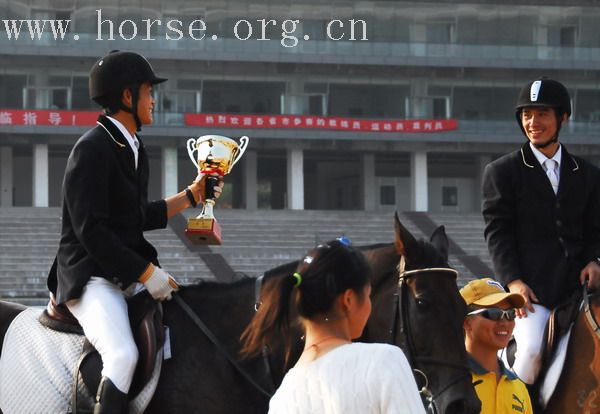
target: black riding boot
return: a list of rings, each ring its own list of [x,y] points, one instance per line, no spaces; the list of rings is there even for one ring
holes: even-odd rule
[[[129,403],[128,399],[128,395],[120,391],[112,382],[108,377],[103,377],[99,385],[94,408],[94,414],[128,414],[128,408]]]
[[[540,401],[539,389],[539,385],[537,384],[534,385],[526,384],[526,387],[528,391],[532,405],[532,409],[534,414],[542,413],[542,405]]]

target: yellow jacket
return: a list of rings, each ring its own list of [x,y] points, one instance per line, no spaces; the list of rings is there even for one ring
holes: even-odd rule
[[[469,357],[469,365],[472,375],[472,379],[475,390],[482,404],[481,414],[533,414],[531,402],[528,392],[524,383],[511,371],[506,368],[503,363],[499,360],[500,367],[502,374],[500,380],[496,382],[496,374],[488,371],[475,361],[473,358]]]

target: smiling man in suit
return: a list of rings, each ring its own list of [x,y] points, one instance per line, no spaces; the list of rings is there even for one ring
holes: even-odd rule
[[[528,140],[520,149],[498,159],[486,166],[483,178],[483,214],[485,221],[485,235],[497,279],[511,292],[521,294],[525,299],[525,306],[518,310],[514,336],[518,346],[513,369],[525,383],[533,385],[541,367],[542,336],[551,310],[567,299],[584,284],[597,289],[600,285],[600,177],[597,167],[571,154],[559,141],[559,132],[571,114],[571,105],[568,91],[560,82],[546,78],[540,78],[527,84],[520,92],[516,108],[516,118],[520,128]]]
[[[142,56],[133,52],[113,51],[96,62],[90,71],[89,84],[90,98],[103,108],[96,127],[85,133],[75,144],[68,159],[62,189],[63,195],[61,239],[56,259],[48,277],[48,286],[58,304],[65,304],[81,325],[87,338],[98,351],[103,361],[102,379],[98,391],[94,413],[120,414],[128,411],[128,393],[137,363],[138,353],[129,325],[127,306],[125,298],[145,287],[155,300],[170,299],[173,291],[177,289],[177,283],[166,271],[160,268],[156,250],[143,236],[144,231],[166,227],[168,218],[203,200],[206,177],[200,175],[184,191],[163,200],[148,202],[147,195],[149,164],[147,154],[141,138],[135,133],[153,122],[154,102],[152,87],[167,80],[157,77],[148,61]],[[220,183],[215,188],[215,196],[219,195],[222,189]]]

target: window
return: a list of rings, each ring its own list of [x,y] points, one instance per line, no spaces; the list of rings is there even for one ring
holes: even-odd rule
[[[600,91],[593,89],[578,89],[575,95],[575,105],[576,111],[573,118],[577,121],[581,121],[596,122],[600,121]]]
[[[455,26],[453,23],[443,22],[437,22],[433,23],[428,23],[426,27],[427,43],[449,44],[454,42],[454,30]]]
[[[331,83],[329,87],[328,106],[328,116],[335,116],[367,117],[374,118],[403,118],[405,115],[405,98],[410,95],[410,87],[406,85],[343,84],[335,84]]]
[[[88,77],[80,76],[74,76],[72,80],[72,109],[81,110],[97,109],[98,107],[89,97]]]
[[[575,47],[577,44],[577,38],[578,30],[577,26],[568,25],[570,26],[547,26],[547,44],[550,46],[571,47]]]
[[[454,90],[452,98],[452,116],[461,119],[506,120],[507,108],[514,107],[514,101],[519,92],[519,88],[503,87],[456,86]]]
[[[70,91],[70,87],[26,87],[24,90],[24,103],[23,107],[26,109],[44,109],[63,110],[71,108]]]
[[[0,75],[0,108],[14,109],[23,107],[23,95],[22,91],[26,84],[27,78],[25,75],[11,75],[8,74],[4,75]]]
[[[280,114],[282,109],[281,106],[281,95],[285,90],[285,84],[278,82],[257,82],[235,81],[204,81],[202,92],[202,112],[224,113],[261,114]]]
[[[572,47],[576,46],[577,28],[572,26],[568,27],[562,27],[560,30],[560,46],[565,47]]]
[[[417,96],[406,97],[406,113],[408,118],[424,118],[445,119],[449,118],[449,97]]]
[[[380,186],[380,205],[394,205],[396,204],[395,197],[395,186],[389,185],[384,185]]]
[[[442,206],[458,206],[457,187],[455,186],[445,186],[443,187],[442,188]]]

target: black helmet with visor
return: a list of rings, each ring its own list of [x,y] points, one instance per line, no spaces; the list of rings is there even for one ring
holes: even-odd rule
[[[110,114],[123,110],[133,114],[138,131],[141,127],[141,123],[137,114],[137,106],[139,95],[139,90],[142,84],[148,82],[152,85],[164,82],[168,79],[157,77],[146,58],[136,53],[116,50],[98,60],[91,69],[89,77],[89,92],[90,98],[104,108]],[[131,89],[132,97],[132,104],[131,108],[125,106],[121,99],[123,90]]]
[[[561,82],[543,77],[530,82],[520,91],[515,109],[515,115],[519,126],[525,135],[521,119],[521,114],[524,108],[529,107],[541,107],[554,108],[558,122],[558,128],[556,138],[557,140],[562,122],[563,114],[571,115],[571,103],[569,94],[565,86]]]

